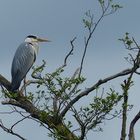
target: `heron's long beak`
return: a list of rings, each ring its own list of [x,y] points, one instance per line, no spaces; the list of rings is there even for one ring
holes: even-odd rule
[[[38,42],[52,42],[50,40],[41,38],[37,38]]]

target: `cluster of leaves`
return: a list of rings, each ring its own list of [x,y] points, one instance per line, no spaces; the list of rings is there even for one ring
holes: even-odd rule
[[[110,15],[114,13],[120,9],[121,7],[122,9],[122,6],[118,4],[114,4],[113,1],[114,0],[98,0],[99,3],[101,8],[101,15],[99,19],[98,20],[94,19],[94,13],[93,15],[89,9],[85,14],[85,17],[83,19],[84,27],[87,28],[90,34],[91,35],[92,35],[97,26],[103,17]]]
[[[124,93],[120,95],[112,89],[107,93],[103,96],[104,94],[100,96],[95,96],[90,104],[85,107],[75,108],[74,103],[84,96],[89,94],[82,95],[81,89],[79,87],[85,80],[85,78],[81,76],[81,72],[89,41],[92,37],[95,30],[97,26],[100,22],[102,18],[111,14],[115,13],[119,9],[123,7],[118,4],[114,4],[112,0],[98,0],[101,9],[101,15],[98,20],[94,21],[94,17],[90,10],[85,13],[85,17],[83,21],[85,27],[89,32],[87,39],[85,36],[85,48],[81,62],[80,70],[79,74],[74,75],[67,77],[63,77],[64,68],[66,65],[67,59],[72,53],[74,47],[73,43],[74,39],[71,42],[72,49],[65,58],[63,66],[59,68],[55,71],[51,73],[47,73],[43,74],[46,62],[44,60],[42,65],[38,67],[34,67],[33,70],[32,77],[35,79],[29,82],[25,87],[31,84],[36,84],[37,89],[35,94],[31,93],[34,91],[28,93],[26,98],[32,102],[37,108],[41,110],[40,115],[40,121],[43,122],[51,122],[51,117],[54,119],[59,120],[61,119],[62,124],[65,123],[56,129],[53,130],[49,136],[58,139],[62,139],[62,132],[60,136],[59,130],[64,129],[63,133],[69,133],[63,136],[67,136],[74,132],[70,132],[70,128],[73,127],[72,122],[65,119],[65,115],[67,111],[72,111],[74,116],[80,127],[77,130],[81,129],[81,135],[80,139],[83,140],[89,130],[102,130],[100,124],[107,119],[112,119],[117,116],[122,112],[124,117],[127,113],[127,109],[131,109],[132,106],[128,104],[128,90],[133,84],[132,80],[125,81],[121,86]],[[136,73],[135,69],[139,68],[140,62],[139,58],[140,54],[140,48],[134,39],[129,37],[129,33],[126,33],[123,39],[118,39],[123,42],[128,50],[136,50],[136,53],[139,52],[136,58],[130,54],[130,60],[134,65],[138,63],[138,67],[132,69],[132,76],[134,72]],[[17,94],[12,94],[6,91],[4,93],[5,97],[11,98],[13,99],[17,99]],[[114,112],[113,111],[118,104],[123,98],[124,100],[122,104],[122,110]],[[106,82],[110,80],[108,77],[109,80],[103,80]],[[20,121],[13,125],[13,126],[20,122]],[[94,87],[92,91],[96,89]],[[115,79],[117,76],[114,78],[111,79]],[[49,119],[48,116],[51,116]],[[43,123],[40,125],[44,125]],[[104,82],[100,83],[103,84]],[[48,118],[48,120],[45,119]]]
[[[110,113],[114,108],[121,100],[123,96],[115,92],[116,91],[112,89],[111,88],[109,93],[107,93],[106,97],[100,96],[102,97],[95,96],[93,99],[92,103],[90,103],[88,107],[83,108],[82,106],[76,117],[80,118],[79,119],[80,124],[84,125],[87,130],[88,131],[92,129],[93,130],[102,130],[100,126],[98,125],[101,124],[104,120],[108,119],[112,119],[117,116],[120,115],[120,111],[115,111],[115,113]]]
[[[104,8],[111,5],[112,11],[114,11],[114,12],[120,8],[122,8],[122,6],[118,4],[114,4],[113,1],[114,0],[98,0],[98,1],[103,8],[106,9]]]
[[[73,78],[69,77],[62,77],[61,75],[64,70],[62,68],[61,70],[54,72],[51,74],[46,74],[45,78],[46,80],[49,91],[50,94],[54,94],[58,96],[58,97],[62,97],[62,96],[67,98],[66,96],[71,92],[75,85],[78,85],[84,82],[85,79],[82,77],[77,77]],[[75,90],[74,93],[71,94],[77,94],[75,93],[79,92],[79,90]]]
[[[135,68],[139,68],[140,64],[140,58],[139,60],[140,52],[140,46],[139,46],[134,38],[135,37],[130,37],[129,33],[127,32],[126,32],[123,38],[119,39],[119,41],[123,42],[123,43],[125,47],[130,53],[127,53],[130,55],[124,58],[131,64],[135,66]],[[137,71],[136,73],[138,74]]]
[[[92,28],[94,24],[93,21],[93,16],[94,18],[93,13],[92,15],[90,10],[86,12],[85,15],[85,19],[84,17],[83,21],[85,28],[88,28],[88,30],[92,30],[90,29]]]
[[[131,39],[129,36],[129,34],[130,33],[126,32],[123,38],[119,39],[119,41],[122,41],[126,47],[127,49],[131,50],[133,47],[132,46],[134,42],[132,37]]]
[[[37,79],[37,89],[39,89],[35,92],[38,94],[32,94],[30,91],[27,98],[31,100],[36,106],[44,110],[46,110],[53,113],[54,111],[54,101],[56,105],[55,108],[58,112],[59,111],[66,105],[63,104],[66,104],[73,98],[82,90],[76,87],[81,84],[85,81],[85,78],[77,75],[69,77],[64,77],[63,75],[64,69],[62,68],[60,68],[55,71],[51,73],[47,73],[42,76],[40,75],[42,74],[45,67],[45,65],[41,65],[33,69],[34,70],[32,76],[33,78]]]
[[[121,85],[121,87],[123,91],[123,92],[127,92],[134,84],[134,83],[131,79],[128,83],[125,79],[124,81]]]

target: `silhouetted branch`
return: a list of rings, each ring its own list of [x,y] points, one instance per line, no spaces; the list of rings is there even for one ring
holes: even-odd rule
[[[8,90],[12,89],[11,88],[11,83],[4,77],[0,74],[0,85],[3,86]]]
[[[11,105],[19,107],[23,109],[29,113],[31,117],[35,118],[35,119],[39,120],[43,123],[47,125],[51,129],[57,130],[57,132],[58,132],[60,136],[65,137],[69,137],[69,140],[78,140],[78,138],[69,130],[65,124],[63,124],[61,118],[60,119],[58,115],[56,119],[56,116],[52,116],[48,113],[42,110],[37,109],[26,97],[22,96],[19,95],[19,96],[14,99],[10,99],[9,101],[3,101],[2,104],[5,105]]]
[[[74,46],[75,48],[74,44],[73,44],[76,39],[76,37],[75,37],[70,41],[71,47],[71,49],[66,56],[64,60],[64,63],[62,67],[65,67],[67,64],[67,60],[69,56],[73,54]]]
[[[89,21],[84,19],[84,23],[87,24],[84,26],[88,27],[88,29],[89,33],[87,37],[84,38],[84,50],[81,61],[80,66],[79,77],[80,77],[83,67],[84,62],[88,47],[89,47],[89,43],[91,39],[92,38],[95,31],[102,19],[106,16],[113,14],[113,12],[111,12],[107,13],[107,12],[109,8],[111,3],[110,0],[108,0],[108,3],[106,7],[105,4],[101,3],[100,4],[102,8],[102,13],[100,17],[99,18],[96,23],[93,24],[93,16],[90,12],[90,10],[86,15],[89,19]]]
[[[10,128],[10,129],[4,126],[1,120],[0,123],[0,127],[5,131],[8,133],[9,133],[16,136],[22,140],[27,140],[20,135],[16,133],[11,129],[13,128]]]
[[[16,112],[14,109],[13,111],[5,112],[0,112],[0,114],[11,114]]]
[[[67,112],[73,105],[75,103],[80,99],[83,97],[88,95],[88,94],[96,89],[101,85],[107,82],[117,78],[120,77],[125,76],[132,73],[132,71],[137,71],[135,70],[139,67],[135,66],[137,67],[132,67],[134,68],[124,70],[118,73],[108,77],[104,79],[102,79],[100,80],[91,87],[86,89],[78,95],[73,99],[72,99],[61,113],[61,116],[65,116],[65,115]]]
[[[19,96],[15,99],[9,99],[9,101],[5,100],[7,101],[2,101],[2,104],[5,105],[13,105],[21,108],[25,110],[29,113],[30,113],[31,116],[35,118],[40,119],[39,115],[40,111],[40,110],[37,109],[30,101],[26,99],[27,98],[23,96]]]
[[[136,123],[140,118],[140,110],[131,122],[129,130],[129,140],[135,140],[134,129],[134,127]]]
[[[28,118],[29,118],[30,115],[24,117],[23,118],[15,123],[11,126],[11,130],[19,123]]]
[[[55,72],[62,70],[63,68],[67,66],[67,61],[71,54],[72,56],[74,48],[75,47],[74,44],[73,44],[76,39],[76,37],[75,37],[70,41],[71,47],[71,48],[69,52],[67,54],[64,59],[64,64],[63,62],[62,66],[58,67],[60,68],[57,68]]]

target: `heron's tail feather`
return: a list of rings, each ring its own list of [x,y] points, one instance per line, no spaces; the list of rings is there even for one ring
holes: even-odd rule
[[[22,82],[16,81],[12,81],[11,84],[11,91],[14,92],[18,90],[20,86],[20,83]]]

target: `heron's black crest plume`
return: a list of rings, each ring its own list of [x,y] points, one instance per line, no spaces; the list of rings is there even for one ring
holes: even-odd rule
[[[31,35],[29,35],[25,38],[32,38],[37,39],[37,36]]]

